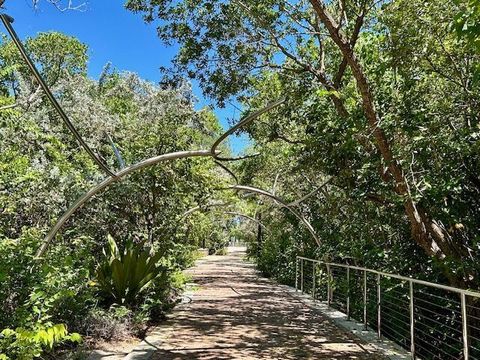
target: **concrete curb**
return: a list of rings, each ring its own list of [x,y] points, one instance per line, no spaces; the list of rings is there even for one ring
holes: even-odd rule
[[[180,304],[175,307],[171,317],[164,323],[158,326],[136,347],[123,359],[125,360],[149,360],[160,347],[165,340],[173,331],[175,316],[175,312],[182,308],[183,305],[191,302],[194,291],[190,290],[196,286],[192,283],[187,285],[187,289],[182,296],[182,300]]]

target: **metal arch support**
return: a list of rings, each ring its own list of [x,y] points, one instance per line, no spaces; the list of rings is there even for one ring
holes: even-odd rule
[[[264,113],[267,112],[285,102],[285,98],[283,98],[272,102],[263,108],[252,113],[248,115],[234,126],[232,127],[219,137],[214,143],[211,148],[212,156],[216,159],[222,161],[229,161],[240,160],[246,157],[234,158],[223,158],[219,157],[216,149],[226,138],[232,134],[237,130],[251,122],[257,118]]]
[[[220,161],[216,160],[214,160],[214,163],[224,170],[230,176],[234,179],[236,184],[240,183],[237,177],[227,166],[223,165]]]
[[[307,219],[296,210],[280,198],[267,191],[257,188],[249,186],[237,185],[233,185],[227,188],[228,189],[237,190],[250,192],[265,196],[273,200],[288,210],[299,220],[303,223],[310,233],[314,239],[318,246],[320,246],[321,242],[316,233],[313,227]]]
[[[197,211],[200,211],[204,209],[209,210],[214,207],[220,207],[227,206],[231,205],[231,203],[219,202],[214,202],[210,204],[208,204],[202,208],[201,206],[197,206],[192,208],[188,210],[180,216],[179,221],[187,217]],[[266,229],[266,226],[258,220],[252,217],[242,213],[231,211],[225,211],[222,213],[226,214],[238,216],[248,219],[256,223]]]
[[[219,207],[231,205],[230,203],[220,202],[211,202],[213,203],[207,204],[204,206],[203,207],[199,205],[189,209],[180,216],[178,221],[179,221],[183,219],[193,213],[197,211],[202,210],[202,208],[207,210],[213,207]]]
[[[267,228],[263,223],[256,219],[252,217],[245,214],[240,213],[238,212],[227,211],[223,213],[227,214],[242,217],[256,223],[260,226],[264,228],[264,229],[268,229]]]
[[[292,202],[287,205],[292,206],[297,206],[315,194],[319,191],[323,189],[326,185],[328,185],[333,178],[334,177],[331,177],[321,185],[309,193],[299,199]]]
[[[244,155],[237,157],[217,157],[218,160],[221,161],[227,162],[232,161],[236,161],[253,158],[257,157],[261,155],[261,153],[253,153],[255,154]]]
[[[240,213],[241,212],[231,211],[223,211],[223,215],[224,214],[239,216],[252,221],[256,223],[265,229],[267,228],[265,225],[258,220],[248,215]],[[203,210],[201,206],[196,206],[188,210],[183,213],[179,220],[186,218],[188,216],[192,215],[195,211],[199,211]],[[228,206],[232,204],[221,202],[215,202],[209,205],[208,205],[203,209],[208,210],[209,210],[214,207],[217,207]]]
[[[45,238],[43,243],[38,250],[36,254],[37,258],[43,256],[49,245],[57,233],[66,222],[74,213],[94,196],[106,188],[113,183],[133,172],[159,163],[165,161],[193,157],[211,157],[212,155],[211,150],[197,150],[195,151],[184,151],[169,153],[147,159],[125,168],[115,174],[107,178],[93,187],[77,199],[61,217],[57,221]]]

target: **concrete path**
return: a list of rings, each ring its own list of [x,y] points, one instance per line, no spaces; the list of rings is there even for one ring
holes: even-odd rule
[[[198,287],[192,294],[191,301],[178,307],[169,318],[165,326],[160,327],[156,332],[162,334],[162,339],[151,359],[162,360],[185,359],[359,359],[384,359],[376,353],[374,347],[364,343],[353,335],[342,330],[318,311],[287,292],[284,288],[267,279],[260,277],[251,264],[246,263],[243,259],[244,253],[239,248],[231,250],[228,256],[209,256],[199,261],[195,267],[189,271]]]

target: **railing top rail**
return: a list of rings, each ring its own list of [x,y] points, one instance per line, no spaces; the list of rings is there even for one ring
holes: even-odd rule
[[[399,279],[400,280],[407,281],[426,286],[428,286],[444,290],[466,295],[480,298],[480,292],[473,291],[471,290],[458,288],[449,286],[426,281],[413,278],[385,272],[366,268],[357,266],[337,263],[327,262],[319,260],[299,256],[296,258],[325,265],[334,266],[340,267],[369,272],[369,273],[378,274],[382,276]]]

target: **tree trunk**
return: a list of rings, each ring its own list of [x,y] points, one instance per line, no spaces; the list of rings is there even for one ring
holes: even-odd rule
[[[258,219],[257,232],[257,257],[260,258],[261,254],[262,246],[262,242],[263,230],[261,225],[260,225],[262,217],[261,214],[261,212],[259,212],[256,217],[257,221]]]
[[[450,235],[432,219],[428,215],[427,211],[420,206],[412,199],[406,177],[400,164],[392,153],[391,145],[384,132],[379,125],[379,118],[375,109],[373,93],[360,64],[353,51],[347,38],[339,29],[338,25],[326,8],[325,4],[318,0],[309,0],[312,6],[321,21],[329,32],[330,36],[342,53],[349,66],[356,81],[359,92],[361,96],[364,113],[375,140],[376,145],[394,181],[394,191],[405,198],[404,205],[405,211],[410,223],[412,237],[421,248],[429,255],[441,260],[448,256],[452,256],[460,260],[459,253],[450,243]],[[450,273],[449,280],[454,285],[463,285],[463,279],[453,278]]]

